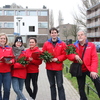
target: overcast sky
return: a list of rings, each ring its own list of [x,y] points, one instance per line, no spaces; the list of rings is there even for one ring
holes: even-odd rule
[[[72,14],[74,12],[78,12],[78,7],[77,7],[80,3],[81,0],[2,0],[1,4],[0,2],[0,7],[1,7],[5,5],[11,5],[13,3],[17,3],[15,4],[20,5],[25,8],[27,5],[29,9],[30,8],[34,8],[39,9],[37,8],[42,8],[44,4],[48,9],[52,10],[51,9],[53,10],[54,19],[54,22],[55,26],[58,25],[58,15],[59,9],[62,13],[62,16],[64,20],[64,24],[70,23],[71,25],[73,23],[73,19]]]

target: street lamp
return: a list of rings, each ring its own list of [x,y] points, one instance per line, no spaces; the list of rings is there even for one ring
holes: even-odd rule
[[[18,21],[19,30],[18,32],[20,35],[20,22],[22,18],[23,17],[16,17],[16,18]]]

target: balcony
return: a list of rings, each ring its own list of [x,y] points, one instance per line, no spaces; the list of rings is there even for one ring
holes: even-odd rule
[[[87,37],[100,37],[100,32],[95,32],[93,33],[87,33]]]
[[[87,19],[92,19],[96,17],[100,16],[100,9],[97,11],[87,15]]]
[[[100,25],[100,21],[96,22],[95,22],[88,24],[87,23],[87,28],[92,28],[99,27]]]

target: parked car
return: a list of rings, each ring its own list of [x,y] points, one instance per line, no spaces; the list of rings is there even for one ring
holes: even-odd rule
[[[100,52],[100,42],[91,42],[95,44],[97,52]]]
[[[97,45],[96,48],[97,52],[100,52],[100,45]]]

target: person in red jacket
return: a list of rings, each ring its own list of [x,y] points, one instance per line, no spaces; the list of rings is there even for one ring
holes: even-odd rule
[[[52,62],[47,62],[46,65],[48,79],[50,84],[51,96],[51,100],[57,100],[56,95],[57,94],[56,91],[56,82],[57,84],[58,93],[59,97],[59,100],[66,100],[65,95],[63,84],[63,77],[62,73],[63,67],[63,62],[66,58],[65,54],[66,55],[65,51],[66,45],[66,44],[59,39],[58,36],[58,30],[55,28],[51,28],[49,31],[51,37],[52,38],[48,39],[49,40],[45,42],[42,49],[44,51],[42,52],[47,51],[53,55],[53,57]],[[60,63],[57,63],[58,62]]]
[[[10,74],[11,70],[11,66],[13,66],[10,64],[14,63],[14,59],[9,60],[11,59],[7,60],[9,61],[1,60],[1,58],[2,58],[6,56],[6,57],[9,56],[13,56],[12,48],[7,45],[8,39],[5,33],[0,33],[0,100],[9,100],[10,91],[11,85],[11,72]],[[3,87],[3,91],[2,90],[2,85]],[[3,93],[3,97],[2,95],[2,91]]]
[[[16,61],[18,60],[18,59],[25,56],[24,51],[25,53],[24,49],[22,37],[16,37],[15,41],[12,47],[15,58],[15,61],[17,62],[15,62],[11,73],[12,77],[12,85],[14,90],[17,95],[17,96],[16,100],[21,100],[19,99],[23,100],[27,100],[23,94],[22,92],[25,79],[26,79],[27,69],[26,71],[26,66],[24,66]]]
[[[27,49],[26,50],[26,58],[27,56],[30,62],[27,66],[27,76],[25,82],[25,86],[27,91],[29,95],[31,100],[35,100],[38,89],[38,83],[37,85],[39,70],[39,66],[42,62],[42,60],[38,58],[40,57],[37,55],[38,57],[35,56],[35,54],[39,53],[37,54],[42,53],[41,52],[37,46],[36,47],[37,41],[35,38],[31,37],[29,39],[29,46],[31,46]],[[30,83],[32,79],[33,90],[31,87],[31,84]]]
[[[98,74],[98,58],[95,45],[91,42],[88,42],[87,38],[86,37],[86,33],[84,31],[80,30],[77,34],[78,41],[77,41],[73,44],[76,46],[78,55],[73,55],[75,54],[68,55],[73,57],[69,57],[70,59],[71,60],[76,61],[74,62],[79,61],[80,63],[82,55],[85,45],[87,44],[87,45],[84,55],[83,59],[82,63],[83,61],[82,68],[82,76],[78,77],[76,77],[77,79],[79,91],[80,96],[80,100],[88,100],[86,96],[85,89],[85,85],[86,75],[90,77],[94,83],[95,86],[98,93],[99,99],[100,97],[100,82],[97,72]]]

